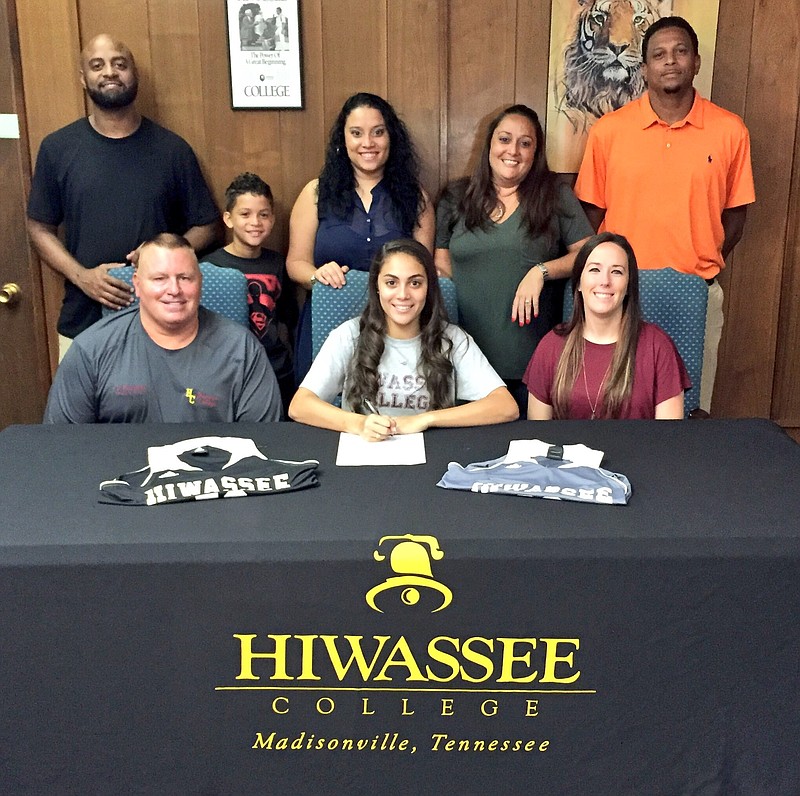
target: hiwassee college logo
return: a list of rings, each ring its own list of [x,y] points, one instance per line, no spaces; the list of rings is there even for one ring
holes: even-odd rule
[[[445,585],[435,579],[432,572],[431,560],[439,561],[445,556],[436,537],[427,535],[404,534],[406,535],[389,535],[381,538],[373,554],[374,559],[379,562],[386,561],[386,555],[382,550],[391,543],[393,544],[389,557],[389,565],[395,574],[368,591],[365,597],[367,603],[373,610],[383,613],[383,609],[376,604],[376,598],[390,590],[399,590],[399,599],[405,606],[413,606],[419,603],[421,596],[421,591],[430,589],[436,591],[441,601],[438,607],[432,608],[431,613],[435,613],[447,607],[452,602],[452,591]]]
[[[260,725],[244,731],[248,748],[278,753],[333,751],[446,755],[450,753],[544,753],[550,748],[549,730],[540,725],[540,700],[597,693],[577,685],[582,675],[579,637],[540,635],[528,627],[523,614],[517,636],[494,628],[497,613],[476,613],[471,619],[479,625],[465,634],[447,633],[447,615],[429,621],[424,615],[440,612],[453,603],[453,591],[434,576],[435,563],[445,558],[437,537],[410,533],[382,535],[372,551],[373,561],[390,569],[385,580],[350,591],[350,613],[321,600],[317,627],[305,621],[299,633],[283,624],[292,614],[291,604],[282,608],[280,595],[271,603],[266,632],[234,632],[236,669],[232,682],[215,686],[216,691],[269,693],[268,701],[257,703]],[[381,630],[369,636],[357,627],[366,614]],[[459,606],[468,610],[468,590],[463,589]],[[509,714],[515,722],[505,725],[494,718]],[[348,633],[342,622],[352,621],[357,625]],[[429,622],[435,631],[429,635],[424,628]],[[518,719],[536,722],[523,727]]]
[[[445,556],[435,536],[409,534],[381,536],[373,552],[373,559],[380,563],[388,561],[391,575],[367,590],[364,597],[367,607],[381,614],[382,632],[370,635],[342,630],[340,612],[331,615],[326,604],[320,604],[322,628],[303,627],[302,632],[293,633],[281,623],[266,633],[247,632],[231,634],[238,642],[236,682],[250,681],[249,690],[376,691],[429,691],[464,693],[477,689],[482,693],[548,693],[531,687],[532,683],[562,687],[576,683],[582,675],[576,658],[581,645],[578,637],[540,636],[525,628],[517,636],[493,631],[494,613],[476,617],[488,626],[467,636],[446,634],[436,621],[437,634],[426,638],[423,613],[437,614],[453,602],[453,591],[434,577],[431,564]],[[281,621],[270,615],[270,625]],[[413,625],[413,633],[403,632]]]

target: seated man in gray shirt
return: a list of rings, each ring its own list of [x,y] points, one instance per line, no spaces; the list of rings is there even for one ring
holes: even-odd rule
[[[79,335],[60,364],[49,395],[44,421],[48,423],[139,422],[187,422],[280,421],[281,405],[277,382],[262,345],[247,329],[200,306],[202,277],[194,251],[185,237],[164,232],[142,246],[133,281],[139,305],[105,318]]]

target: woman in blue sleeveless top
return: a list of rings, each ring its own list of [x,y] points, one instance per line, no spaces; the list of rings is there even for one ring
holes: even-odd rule
[[[419,162],[407,129],[390,104],[374,94],[357,93],[346,101],[331,130],[322,174],[303,188],[292,210],[287,270],[293,281],[309,290],[318,282],[337,288],[345,284],[347,271],[351,269],[368,271],[373,256],[384,244],[398,238],[413,237],[432,252],[435,224],[432,204],[419,182]],[[310,366],[311,354],[311,311],[307,300],[298,330],[295,360],[297,382],[301,381]]]

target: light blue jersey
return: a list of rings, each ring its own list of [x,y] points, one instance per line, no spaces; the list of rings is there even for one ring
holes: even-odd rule
[[[439,487],[482,493],[502,494],[604,504],[626,504],[631,494],[631,485],[626,476],[599,468],[539,456],[525,461],[507,461],[506,457],[470,464],[465,467],[455,462],[449,463],[447,471],[438,483]]]

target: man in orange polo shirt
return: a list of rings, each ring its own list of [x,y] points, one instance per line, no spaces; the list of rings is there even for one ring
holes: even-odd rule
[[[710,411],[723,319],[722,311],[723,295],[716,276],[725,265],[724,259],[741,238],[748,205],[755,200],[748,131],[739,117],[702,98],[692,86],[700,67],[697,35],[682,17],[665,17],[656,21],[646,32],[642,44],[642,71],[649,90],[640,98],[598,120],[590,132],[575,191],[595,229],[624,233],[634,248],[640,268],[669,268],[702,276],[710,285],[700,404],[702,410]]]

